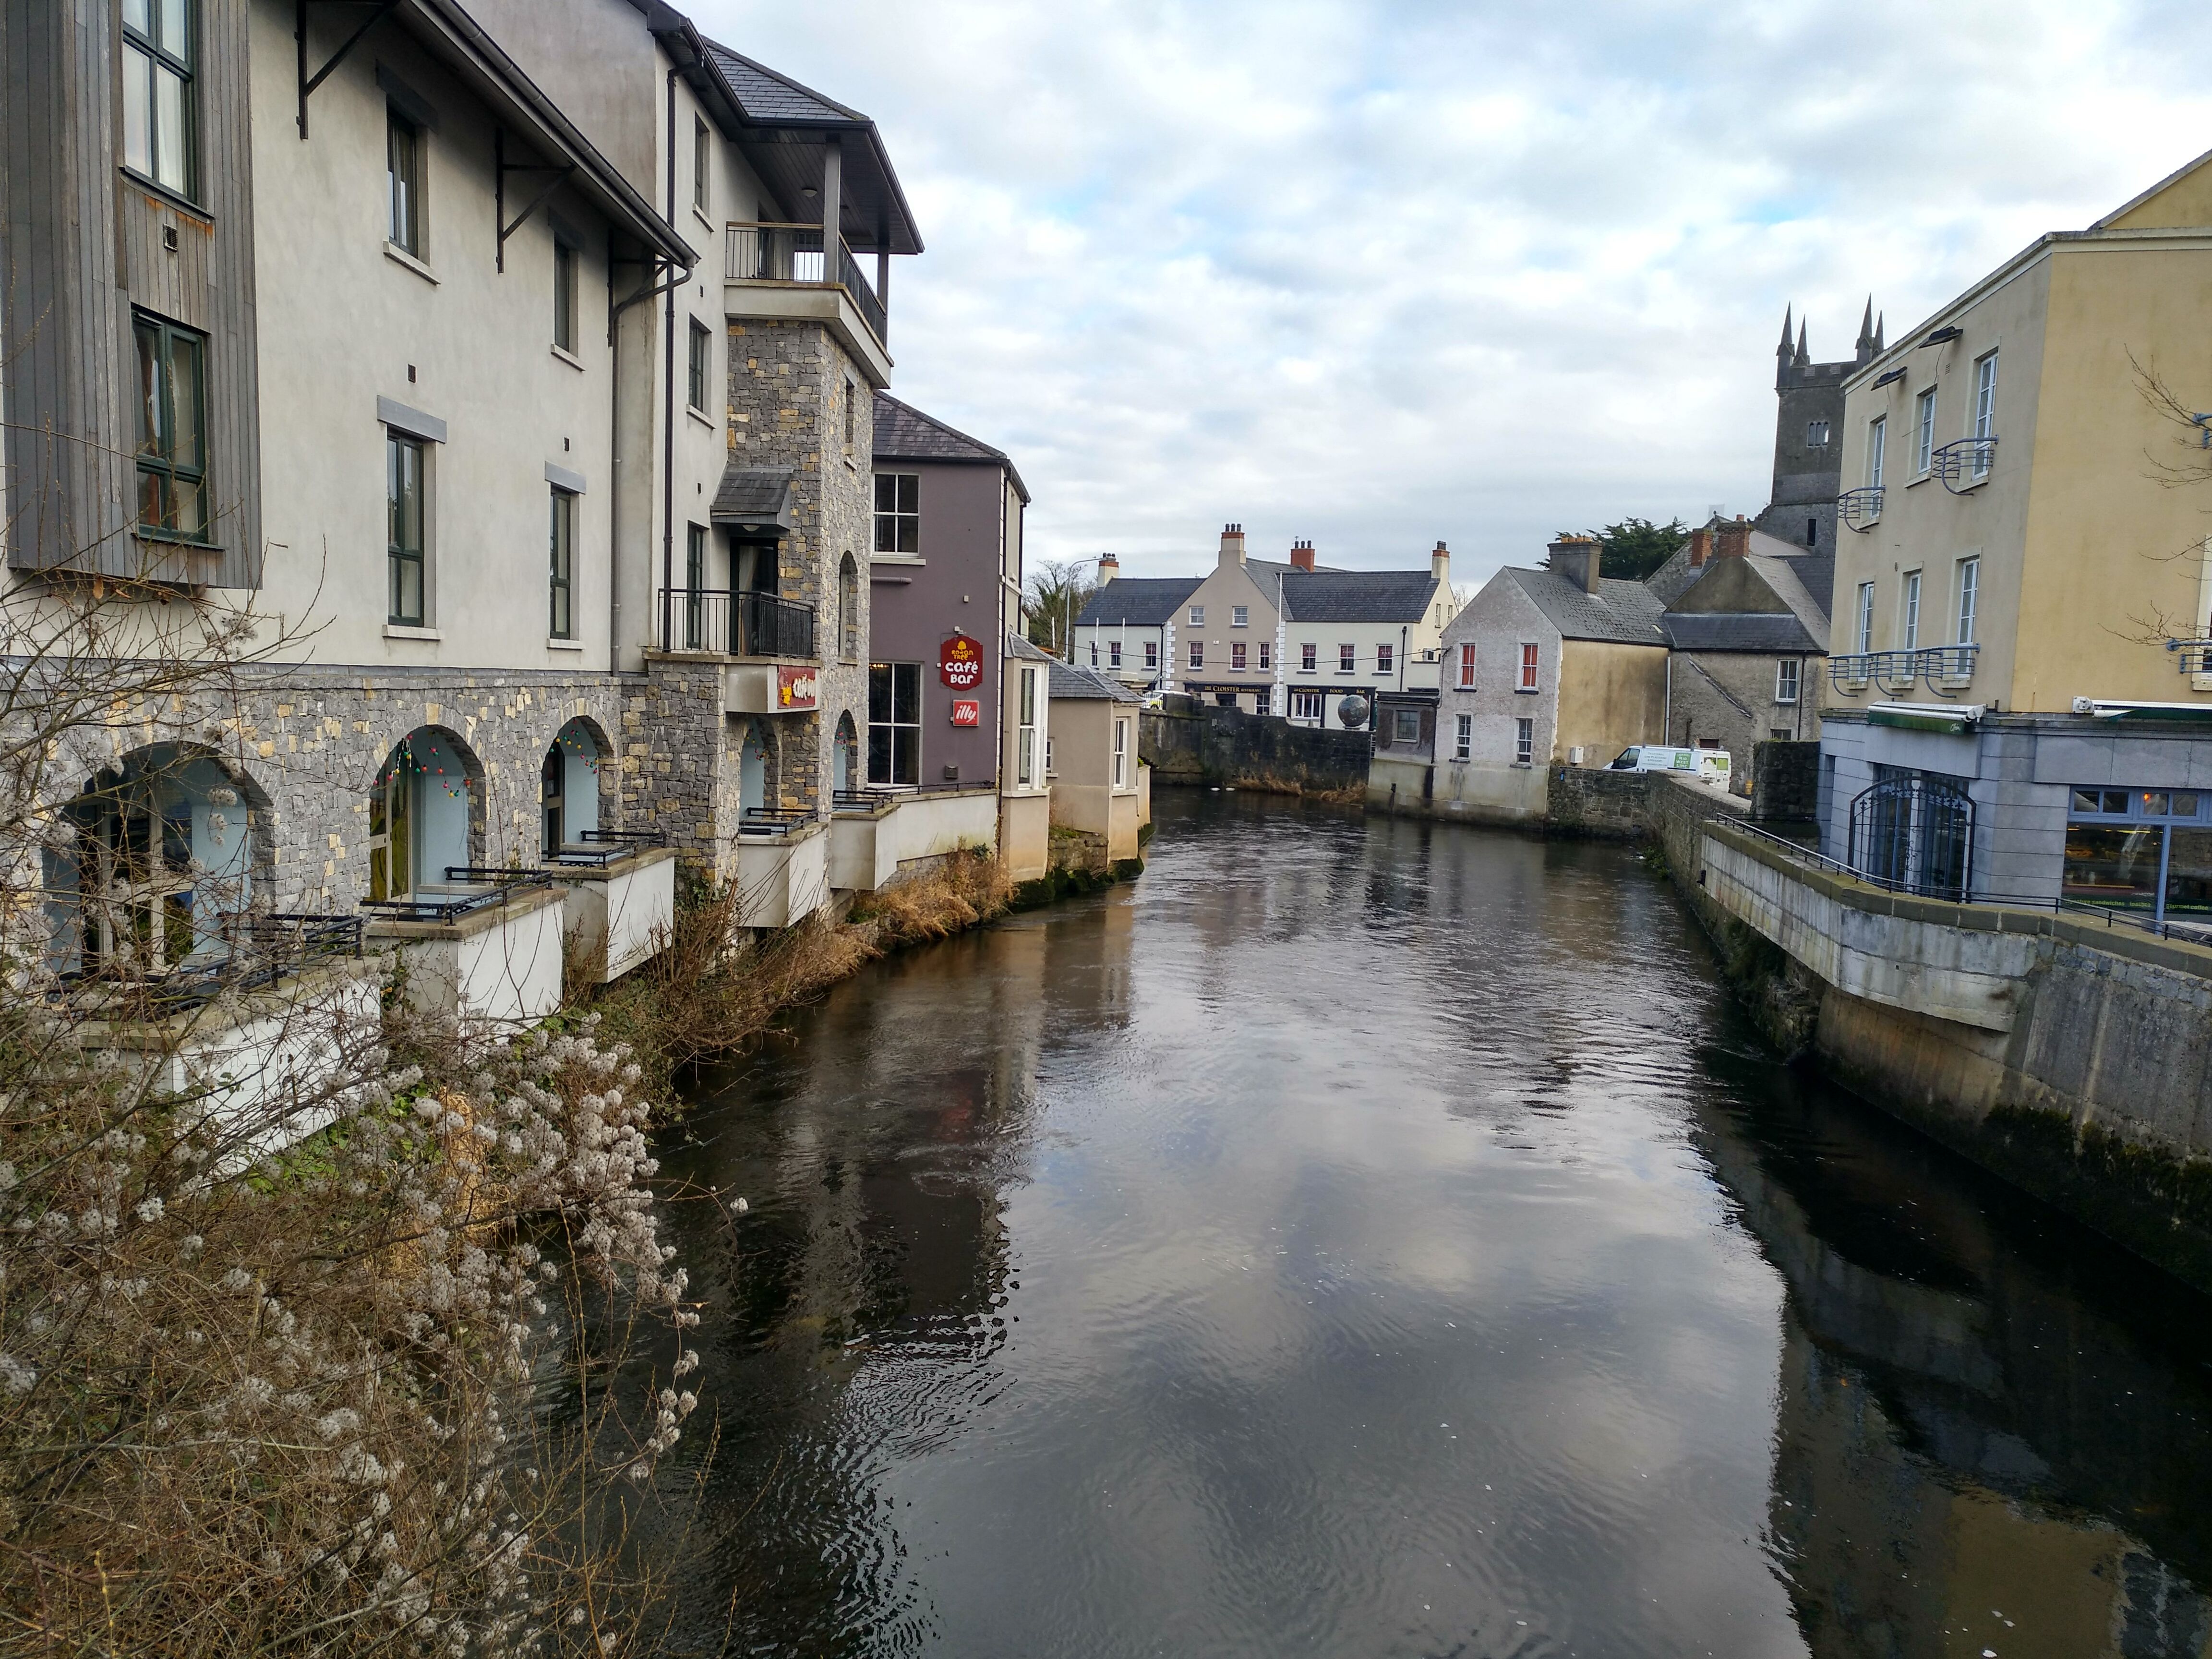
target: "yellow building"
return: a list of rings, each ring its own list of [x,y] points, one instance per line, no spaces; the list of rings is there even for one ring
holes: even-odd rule
[[[1838,540],[1823,729],[1823,821],[1830,853],[1869,872],[1923,891],[2104,902],[2158,917],[2212,910],[2212,768],[2192,765],[2192,743],[2212,739],[2212,675],[2205,635],[2212,617],[2212,453],[2189,415],[2212,404],[2212,164],[2207,155],[2083,231],[2046,234],[1863,366],[1846,381]]]

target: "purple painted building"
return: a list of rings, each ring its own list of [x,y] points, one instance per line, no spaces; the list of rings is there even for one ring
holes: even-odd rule
[[[1004,637],[1020,628],[1024,514],[1030,497],[1008,456],[880,392],[874,404],[873,458],[875,509],[871,583],[869,725],[866,748],[868,783],[921,786],[993,783],[998,779]],[[949,686],[940,671],[946,647],[958,635],[980,647],[980,673],[973,687]]]

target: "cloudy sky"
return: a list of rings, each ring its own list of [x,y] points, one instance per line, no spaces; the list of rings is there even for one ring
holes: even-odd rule
[[[2080,228],[2212,145],[2212,13],[2202,6],[2105,0],[850,0],[834,7],[692,0],[701,26],[879,122],[929,247],[894,269],[891,316],[899,395],[1012,453],[1032,489],[1031,558],[1119,553],[1125,574],[1170,574],[1209,560],[1222,521],[1242,520],[1258,554],[1310,536],[1328,562],[1404,567],[1445,538],[1463,584],[1505,562],[1534,562],[1556,530],[1764,505],[1771,454],[1773,350],[1786,303],[1809,317],[1815,357],[1847,356],[1869,292],[1896,334],[2045,229]]]

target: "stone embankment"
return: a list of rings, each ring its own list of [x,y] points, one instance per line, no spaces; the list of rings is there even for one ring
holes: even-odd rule
[[[1334,731],[1297,726],[1279,718],[1249,714],[1176,697],[1169,709],[1145,711],[1140,718],[1139,757],[1152,767],[1155,781],[1163,786],[1218,786],[1353,803],[1364,799],[1372,743],[1365,732]]]

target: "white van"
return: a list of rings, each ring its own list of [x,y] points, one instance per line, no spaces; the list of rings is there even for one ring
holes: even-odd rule
[[[1668,771],[1697,777],[1701,781],[1725,786],[1730,781],[1730,756],[1724,750],[1646,744],[1628,746],[1607,769],[1641,772]]]

